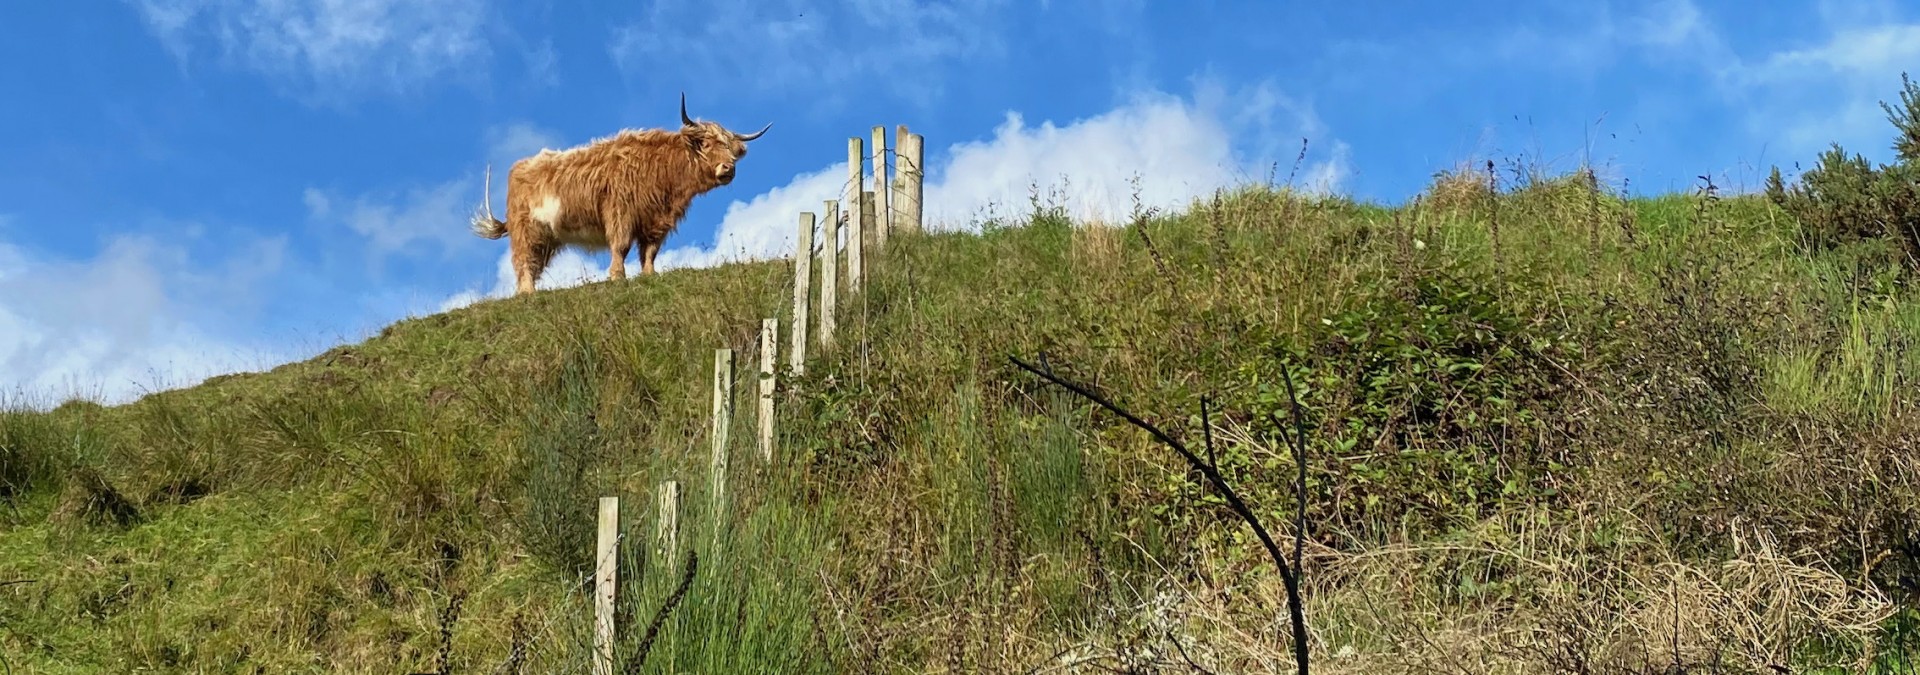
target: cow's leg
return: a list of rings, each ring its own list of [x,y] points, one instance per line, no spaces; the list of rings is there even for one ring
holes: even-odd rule
[[[511,260],[516,276],[516,295],[533,293],[536,280],[540,274],[542,265],[535,261],[537,257],[535,247],[530,240],[531,236],[527,234],[512,234],[510,241]]]
[[[534,292],[536,283],[557,251],[557,243],[544,240],[537,240],[529,235],[524,235],[512,241],[512,260],[516,273],[516,294],[526,294]]]
[[[654,266],[654,260],[661,246],[660,242],[654,241],[650,241],[642,245],[641,255],[642,269],[642,275],[651,275],[655,273]]]
[[[632,237],[631,230],[623,230],[609,233],[609,249],[610,261],[608,269],[608,277],[609,281],[626,279],[625,260],[632,247]]]

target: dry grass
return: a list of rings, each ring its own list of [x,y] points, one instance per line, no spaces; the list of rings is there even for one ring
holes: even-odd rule
[[[1420,203],[1434,212],[1454,217],[1465,217],[1482,212],[1495,194],[1488,175],[1471,161],[1463,161],[1452,168],[1439,171],[1433,175],[1428,185],[1419,195]]]
[[[1816,639],[1872,644],[1900,605],[1880,591],[1853,583],[1816,559],[1795,560],[1779,552],[1757,532],[1737,557],[1709,566],[1679,562],[1616,562],[1588,557],[1560,531],[1534,530],[1513,538],[1493,536],[1450,544],[1397,545],[1350,553],[1319,546],[1308,556],[1315,670],[1322,673],[1563,673],[1782,672]],[[1167,568],[1132,606],[1114,607],[1101,632],[1054,641],[1047,667],[1058,672],[1182,672],[1196,666],[1209,672],[1262,673],[1294,672],[1284,628],[1284,597],[1277,578],[1211,552],[1195,562],[1209,573],[1191,581]],[[1501,587],[1469,603],[1437,581],[1474,582]],[[1874,652],[1870,647],[1848,665],[1850,672],[1867,672]],[[1652,558],[1664,552],[1648,550],[1632,554]]]

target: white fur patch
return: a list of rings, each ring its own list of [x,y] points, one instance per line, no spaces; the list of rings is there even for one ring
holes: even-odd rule
[[[562,205],[560,199],[553,195],[547,195],[531,210],[530,214],[533,219],[546,225],[550,228],[557,228]]]

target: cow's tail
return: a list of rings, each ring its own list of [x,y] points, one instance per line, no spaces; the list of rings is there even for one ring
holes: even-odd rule
[[[481,208],[476,209],[470,221],[470,228],[475,235],[488,239],[499,239],[507,233],[506,223],[495,218],[491,210],[490,185],[490,162],[483,180],[483,203]]]
[[[470,223],[470,228],[475,235],[488,239],[499,239],[507,233],[506,223],[493,218],[488,214],[476,213]]]

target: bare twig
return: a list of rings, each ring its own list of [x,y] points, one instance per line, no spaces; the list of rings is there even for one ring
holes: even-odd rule
[[[1187,652],[1176,636],[1170,629],[1166,633],[1167,639],[1173,644],[1176,650],[1189,667],[1195,671],[1207,675],[1215,675],[1213,672],[1199,665]]]
[[[1304,544],[1305,518],[1307,507],[1306,478],[1306,442],[1303,418],[1289,368],[1282,367],[1283,379],[1286,385],[1295,429],[1295,463],[1297,467],[1296,489],[1297,497],[1293,566],[1297,571],[1301,566],[1301,554]],[[1292,604],[1297,617],[1300,610],[1297,589],[1289,589]],[[1304,640],[1304,629],[1296,639]],[[1301,649],[1304,673],[1304,645]],[[1296,617],[1296,623],[1303,625],[1303,621]]]
[[[1208,461],[1215,469],[1219,468],[1210,418],[1209,398],[1203,396],[1200,401],[1205,445],[1208,451]]]
[[[1053,374],[1050,369],[1037,368],[1011,355],[1010,360],[1017,366],[1066,389],[1097,404],[1150,434],[1175,451],[1221,492],[1231,509],[1251,527],[1279,571],[1287,594],[1293,637],[1294,654],[1299,674],[1306,675],[1309,671],[1307,635],[1296,568],[1297,564],[1291,565],[1258,518],[1216,468],[1200,458],[1183,444],[1152,424],[1113,403],[1095,392]],[[1299,561],[1299,548],[1304,538],[1297,533],[1294,560]],[[1296,461],[1303,462],[1305,458],[1296,456]],[[1299,498],[1304,502],[1305,497],[1303,492]],[[1202,420],[1203,426],[1210,423]]]

